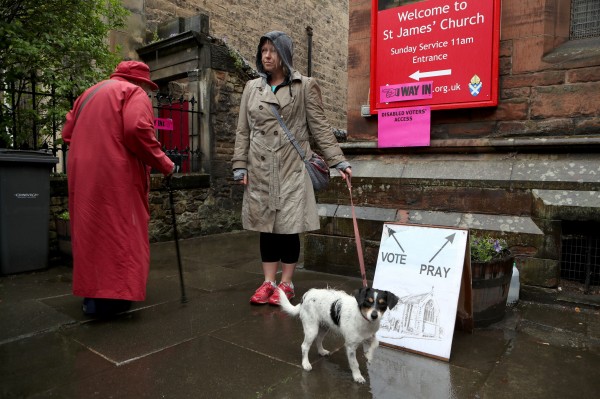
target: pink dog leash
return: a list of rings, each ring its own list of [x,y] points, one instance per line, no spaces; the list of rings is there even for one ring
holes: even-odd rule
[[[363,285],[365,288],[368,286],[367,282],[366,273],[363,254],[362,247],[355,211],[351,190],[352,188],[349,175],[344,179],[346,180],[349,192],[353,221],[354,231],[358,257]]]

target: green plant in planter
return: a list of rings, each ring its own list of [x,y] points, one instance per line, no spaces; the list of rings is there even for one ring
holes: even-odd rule
[[[57,218],[63,220],[70,220],[70,218],[69,211],[63,211],[57,215]]]
[[[500,259],[510,255],[510,251],[507,244],[506,240],[501,238],[494,238],[488,235],[482,236],[476,235],[472,235],[470,241],[471,262],[488,262],[495,259]]]

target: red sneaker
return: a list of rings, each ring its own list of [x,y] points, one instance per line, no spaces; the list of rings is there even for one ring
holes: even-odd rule
[[[282,289],[284,292],[287,298],[290,299],[294,298],[295,294],[294,290],[291,284],[281,282],[278,286],[278,288]],[[275,290],[273,294],[270,297],[268,301],[270,305],[280,305],[280,300],[279,291]]]
[[[266,304],[275,291],[275,287],[273,283],[265,281],[255,292],[251,298],[249,303],[256,304]]]

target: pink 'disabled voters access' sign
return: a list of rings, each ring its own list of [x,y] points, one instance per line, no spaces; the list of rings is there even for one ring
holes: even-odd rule
[[[406,101],[424,99],[432,98],[432,81],[422,81],[424,82],[419,82],[381,86],[380,89],[380,102],[390,103],[391,102]]]
[[[430,120],[431,118],[429,106],[420,106],[418,107],[410,107],[380,110],[378,117],[378,148],[394,147],[430,146]]]

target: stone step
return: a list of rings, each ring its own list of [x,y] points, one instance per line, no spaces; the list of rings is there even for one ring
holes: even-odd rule
[[[447,212],[494,214],[529,216],[535,212],[544,210],[536,207],[532,190],[540,191],[593,192],[600,190],[600,157],[582,158],[578,156],[546,158],[540,155],[487,155],[466,155],[460,159],[441,156],[396,156],[386,155],[349,157],[353,171],[352,179],[354,203],[361,206]],[[330,189],[318,194],[319,203],[349,204],[345,182],[338,178],[334,178]]]
[[[594,191],[553,190],[545,190],[533,189],[532,192],[534,207],[533,213],[540,218],[552,220],[568,220],[591,221],[600,222],[600,191]]]
[[[522,154],[471,154],[462,156],[452,155],[373,155],[349,156],[353,171],[353,177],[362,178],[390,178],[411,180],[454,181],[463,185],[473,185],[478,186],[485,182],[489,185],[502,186],[509,182],[512,186],[531,187],[542,189],[555,189],[559,188],[585,190],[596,190],[600,183],[600,154],[566,154],[562,155]]]
[[[536,236],[543,235],[543,231],[536,225],[530,217],[526,216],[495,215],[471,213],[447,212],[415,210],[403,210],[374,207],[356,206],[355,211],[356,217],[362,238],[372,240],[379,240],[383,223],[391,223],[395,222],[413,224],[441,226],[465,228],[482,232],[496,233],[496,235],[508,236],[518,234]],[[351,206],[345,205],[327,204],[319,203],[318,208],[318,213],[321,219],[321,228],[319,232],[323,234],[347,236],[354,236]]]

